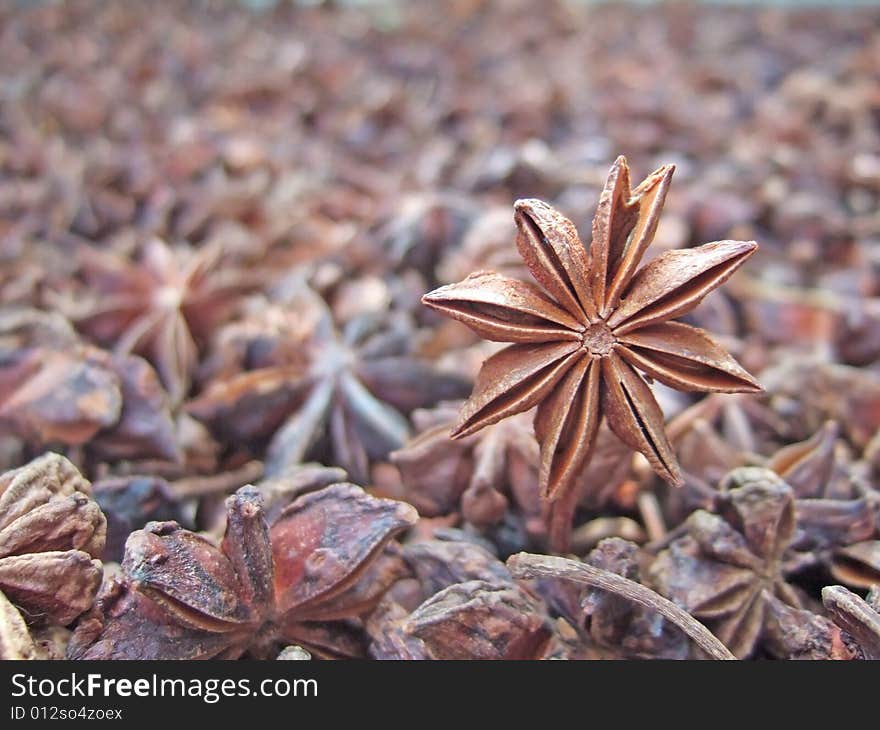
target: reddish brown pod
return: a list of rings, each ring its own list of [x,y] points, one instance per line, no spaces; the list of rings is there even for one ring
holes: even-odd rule
[[[423,297],[424,304],[460,321],[488,340],[514,343],[486,360],[452,435],[460,438],[509,416],[537,407],[534,425],[541,448],[540,480],[542,495],[553,501],[570,487],[590,459],[601,419],[605,417],[614,433],[629,446],[645,455],[656,472],[672,485],[682,483],[678,463],[664,431],[663,414],[645,379],[654,379],[679,390],[710,392],[759,392],[761,387],[707,332],[672,320],[693,310],[705,296],[725,282],[758,248],[754,242],[724,240],[689,249],[665,252],[642,268],[637,269],[655,234],[674,168],[671,164],[658,169],[635,188],[631,188],[627,161],[620,156],[611,169],[594,218],[590,247],[582,243],[572,222],[539,200],[519,200],[515,206],[518,251],[539,286],[490,272],[476,272],[461,282],[439,288]]]

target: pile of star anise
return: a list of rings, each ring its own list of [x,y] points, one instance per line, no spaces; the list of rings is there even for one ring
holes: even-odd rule
[[[880,659],[880,68],[880,14],[875,10],[791,10],[508,1],[329,3],[108,3],[0,5],[0,658],[269,658],[484,659],[679,658]]]

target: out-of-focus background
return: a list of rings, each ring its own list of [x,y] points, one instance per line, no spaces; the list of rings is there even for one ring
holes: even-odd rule
[[[3,3],[0,18],[0,226],[3,262],[0,302],[31,300],[46,271],[35,263],[43,248],[67,250],[73,238],[126,251],[150,235],[197,245],[217,239],[249,256],[282,262],[355,252],[357,244],[374,245],[434,283],[459,278],[475,262],[502,266],[512,223],[504,213],[519,195],[549,199],[586,227],[606,171],[617,154],[626,154],[639,178],[666,161],[678,166],[656,248],[685,246],[725,237],[754,238],[765,247],[740,285],[751,295],[745,313],[762,336],[815,344],[814,317],[835,319],[822,334],[846,361],[867,365],[880,353],[880,332],[874,326],[880,207],[880,8],[833,2],[834,8],[681,3],[624,5],[577,2],[389,2],[290,3],[253,0],[249,2]],[[802,304],[790,322],[788,294]],[[52,269],[76,262],[49,260]]]
[[[470,380],[486,351],[463,355],[476,340],[461,327],[432,316],[418,302],[425,291],[483,268],[523,275],[513,242],[512,201],[521,196],[552,201],[586,233],[606,174],[616,156],[626,154],[637,181],[664,162],[678,166],[652,253],[727,238],[758,240],[761,252],[720,292],[707,299],[691,320],[715,332],[753,373],[800,356],[857,367],[873,379],[880,353],[880,9],[867,3],[722,5],[677,2],[660,4],[506,1],[293,3],[253,2],[2,3],[0,16],[0,302],[7,317],[5,351],[14,363],[28,347],[56,347],[69,338],[146,358],[158,374],[170,405],[153,407],[166,424],[116,431],[110,412],[60,414],[31,392],[12,401],[7,383],[5,418],[15,423],[5,462],[11,466],[48,444],[82,449],[93,473],[117,470],[116,462],[176,455],[178,477],[263,458],[266,443],[299,402],[300,390],[267,404],[233,377],[264,367],[303,368],[295,338],[319,331],[287,295],[304,281],[323,300],[340,330],[366,315],[407,323],[396,335],[399,348]],[[316,456],[367,477],[367,453],[373,467],[412,433],[411,408],[469,393],[468,384],[420,394],[418,379],[383,391],[400,412],[364,453]],[[175,280],[195,252],[215,251],[243,285],[201,293],[202,278]],[[692,399],[659,390],[670,417]],[[336,424],[327,433],[345,447],[354,432]],[[874,428],[867,410],[859,442],[863,448]],[[272,371],[278,389],[297,378]],[[315,456],[298,441],[291,458]],[[322,349],[310,362],[338,362]],[[375,372],[366,388],[382,391]],[[97,449],[94,434],[112,435]],[[22,383],[21,365],[8,382]]]

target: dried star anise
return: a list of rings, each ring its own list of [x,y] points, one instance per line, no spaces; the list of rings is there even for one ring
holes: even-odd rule
[[[873,660],[880,660],[880,586],[873,587],[865,600],[841,586],[828,586],[822,589],[823,604],[831,615],[834,622],[855,639],[866,659]]]
[[[597,589],[589,589],[583,593],[581,607],[591,638],[602,646],[618,649],[624,656],[650,658],[687,658],[691,646],[684,635],[655,612],[633,603],[620,596]],[[601,541],[587,557],[586,562],[596,567],[611,571],[634,581],[639,581],[641,570],[638,559],[638,546],[621,538],[609,538]]]
[[[13,604],[12,605],[0,590],[0,660],[27,659],[37,658],[37,648],[29,632],[23,617]]]
[[[201,395],[187,405],[191,413],[231,440],[258,441],[273,435],[267,453],[267,474],[275,475],[307,458],[323,445],[332,455],[325,461],[343,467],[356,481],[368,480],[370,459],[385,456],[388,452],[403,445],[410,432],[405,413],[445,398],[460,397],[467,389],[467,381],[455,375],[438,372],[426,362],[410,356],[411,330],[407,322],[384,324],[369,316],[357,316],[338,333],[325,302],[308,288],[297,288],[287,305],[296,317],[287,316],[279,326],[281,343],[274,347],[274,340],[261,335],[248,350],[255,368],[212,381]],[[301,349],[282,346],[284,337],[293,327],[300,336]],[[302,335],[302,320],[311,324]],[[307,362],[303,362],[301,350],[307,352]]]
[[[880,585],[880,540],[865,540],[837,549],[831,557],[831,573],[837,580],[859,588],[867,589],[875,585]]]
[[[535,659],[543,656],[551,636],[550,622],[542,601],[513,581],[505,565],[476,544],[429,540],[405,545],[404,556],[416,577],[399,581],[386,596],[367,624],[373,639],[369,654],[376,659]]]
[[[720,502],[721,516],[701,510],[692,513],[685,523],[686,535],[672,542],[669,548],[660,553],[649,571],[652,581],[659,591],[686,609],[696,618],[707,621],[718,637],[736,656],[742,658],[751,654],[766,628],[770,615],[768,605],[769,597],[773,596],[796,608],[802,608],[801,596],[785,579],[790,570],[801,566],[787,554],[796,529],[794,497],[791,488],[772,471],[756,467],[742,467],[731,472],[726,479],[723,498]]]
[[[106,521],[99,507],[90,496],[90,485],[67,459],[57,454],[48,453],[23,466],[0,476],[0,593],[30,625],[68,625],[90,607],[101,582],[102,566],[98,558],[103,550],[106,532]],[[20,636],[20,626],[13,616],[4,623]],[[7,605],[4,610],[7,615],[12,609]]]
[[[18,309],[6,311],[0,321],[0,432],[8,430],[40,446],[82,446],[99,458],[114,460],[135,456],[177,461],[180,457],[166,395],[154,370],[144,359],[133,355],[114,355],[79,341],[65,320],[48,316],[36,310]]]
[[[522,659],[539,658],[550,637],[546,618],[542,614],[539,601],[511,582],[506,584],[481,581],[470,581],[449,586],[426,601],[404,620],[402,630],[408,635],[421,641],[427,658],[444,660],[459,659]]]
[[[875,510],[865,496],[859,480],[855,478],[842,460],[838,459],[837,439],[840,430],[836,422],[828,421],[811,439],[784,447],[771,456],[766,465],[780,476],[793,490],[795,497],[795,508],[798,530],[791,544],[795,549],[821,552],[830,548],[846,546],[866,540],[875,534]]]
[[[767,405],[746,395],[717,393],[709,395],[674,416],[667,424],[666,431],[679,459],[686,481],[695,477],[708,484],[714,484],[735,467],[746,465],[746,460],[759,454],[762,445],[773,441],[773,437],[785,430],[785,423]]]
[[[186,395],[197,359],[197,347],[226,316],[236,304],[237,296],[252,286],[241,273],[233,269],[221,269],[222,251],[219,246],[206,246],[195,252],[180,253],[160,239],[153,238],[144,245],[140,261],[135,263],[110,253],[84,246],[80,252],[85,280],[101,296],[83,311],[72,311],[78,329],[102,343],[112,344],[116,352],[141,354],[155,366],[173,402],[177,403]]]
[[[791,441],[804,439],[818,431],[827,420],[837,420],[846,439],[857,449],[864,449],[880,428],[880,383],[871,371],[803,358],[794,358],[763,372],[761,377],[765,381],[769,404],[788,426],[787,436]]]
[[[638,369],[674,388],[700,391],[755,392],[762,388],[740,365],[702,330],[669,320],[692,311],[704,296],[722,284],[758,247],[754,242],[720,241],[692,249],[665,252],[637,272],[637,267],[653,238],[674,167],[661,167],[631,191],[627,162],[621,156],[612,167],[594,219],[592,243],[588,252],[571,222],[541,200],[520,200],[515,204],[519,252],[540,287],[489,272],[474,273],[461,282],[439,288],[423,297],[424,303],[462,322],[487,339],[516,343],[486,360],[453,435],[460,438],[513,414],[538,406],[534,427],[541,446],[540,486],[543,496],[554,500],[568,489],[587,462],[603,415],[616,435],[630,447],[643,453],[658,474],[674,485],[681,482],[678,464],[665,434],[662,411]]]
[[[478,527],[486,527],[501,522],[507,511],[511,496],[525,518],[527,531],[538,537],[543,531],[536,489],[539,454],[531,424],[526,415],[522,414],[487,428],[479,435],[452,441],[449,436],[449,428],[454,423],[458,410],[454,404],[444,404],[429,412],[416,412],[413,420],[436,423],[391,455],[392,462],[399,468],[406,487],[406,497],[424,516],[432,517],[460,510],[465,520]]]
[[[808,440],[784,446],[767,458],[745,451],[738,452],[726,447],[708,424],[701,428],[698,421],[692,424],[692,436],[704,437],[702,455],[712,466],[702,475],[708,477],[721,468],[726,473],[740,466],[759,464],[775,472],[793,489],[798,530],[791,544],[797,550],[813,552],[818,557],[827,558],[828,549],[852,544],[873,537],[875,530],[875,512],[858,477],[844,457],[845,448],[838,440],[840,430],[836,422],[829,421]],[[675,495],[692,509],[696,506],[713,510],[720,493],[693,474],[687,474],[687,486]],[[724,448],[713,448],[713,443],[720,444]]]
[[[408,504],[373,498],[352,484],[337,484],[303,496],[286,508],[270,527],[265,519],[258,489],[245,486],[227,500],[227,528],[220,547],[172,522],[155,522],[129,536],[122,566],[124,576],[101,592],[95,617],[81,624],[71,644],[71,658],[151,658],[158,659],[235,658],[246,653],[258,657],[275,656],[279,645],[297,644],[320,656],[355,655],[362,651],[353,631],[340,620],[359,616],[371,608],[388,584],[400,576],[400,559],[382,549],[396,533],[413,524],[418,516]]]
[[[779,658],[805,660],[814,659],[825,660],[829,659],[844,660],[859,658],[859,652],[852,640],[842,632],[840,627],[827,618],[808,610],[796,608],[785,603],[772,594],[765,593],[766,607],[766,629],[761,639],[770,654]]]

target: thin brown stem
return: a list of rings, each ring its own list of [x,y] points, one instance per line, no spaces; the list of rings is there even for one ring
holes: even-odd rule
[[[653,542],[661,540],[667,535],[667,529],[660,505],[654,493],[646,491],[641,491],[638,496],[637,501],[639,512],[649,541]]]
[[[545,503],[545,512],[548,528],[548,541],[550,550],[556,553],[568,553],[571,549],[572,525],[583,489],[582,485],[571,485],[555,502]]]
[[[253,460],[246,463],[236,470],[208,476],[195,476],[182,478],[172,482],[174,494],[179,498],[190,498],[216,494],[224,494],[229,493],[242,486],[259,480],[263,475],[264,468],[262,462]]]
[[[688,636],[711,658],[721,660],[732,660],[736,658],[706,627],[678,606],[647,587],[616,574],[587,564],[564,558],[524,553],[519,553],[508,558],[507,566],[515,578],[533,578],[538,577],[563,579],[608,591],[655,611],[676,625]]]

